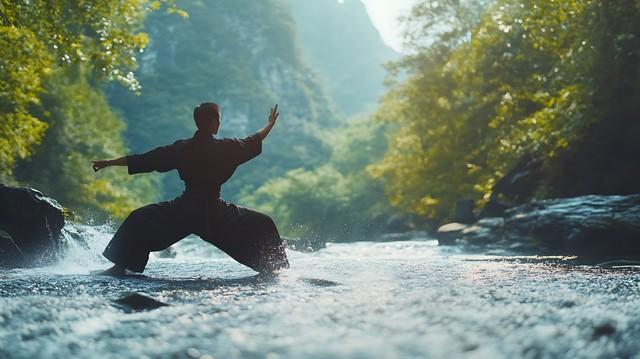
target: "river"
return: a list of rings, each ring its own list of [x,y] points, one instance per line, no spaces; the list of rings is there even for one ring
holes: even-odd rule
[[[108,266],[99,254],[112,233],[107,227],[87,227],[87,245],[71,244],[63,260],[53,266],[35,269],[0,270],[0,358],[399,358],[598,358],[640,357],[639,271],[634,268],[606,268],[569,264],[557,258],[516,257],[507,254],[466,254],[455,248],[438,247],[436,241],[419,236],[409,241],[332,244],[314,253],[288,252],[292,266],[274,278],[261,278],[204,242],[192,237],[176,244],[176,258],[152,258],[144,276],[117,278],[90,275],[90,271]],[[170,305],[147,311],[127,311],[112,301],[131,291],[141,292]]]

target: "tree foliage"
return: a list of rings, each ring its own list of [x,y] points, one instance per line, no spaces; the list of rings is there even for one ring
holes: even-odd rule
[[[34,155],[25,160],[19,162],[15,169],[15,175],[19,181],[26,183],[52,195],[67,207],[72,209],[79,219],[92,219],[103,222],[110,216],[120,219],[124,218],[130,211],[154,199],[154,187],[158,181],[148,177],[131,177],[124,171],[101,171],[96,175],[90,165],[92,158],[116,158],[126,151],[122,138],[124,127],[123,120],[113,113],[102,91],[87,80],[85,71],[74,66],[46,81],[44,94],[40,96],[40,105],[31,111],[49,127],[42,142],[36,146]]]
[[[175,7],[172,1],[111,0],[107,1],[30,1],[24,0],[12,1],[0,0],[0,44],[2,51],[0,58],[0,180],[6,182],[20,182],[35,186],[60,199],[62,203],[85,217],[89,215],[103,219],[112,214],[121,217],[140,202],[151,198],[149,181],[126,182],[122,175],[110,174],[96,180],[90,168],[90,160],[96,157],[113,156],[126,151],[121,138],[124,127],[122,120],[112,112],[102,93],[101,82],[116,81],[131,91],[139,90],[139,84],[132,71],[137,67],[136,55],[142,51],[148,40],[147,35],[141,31],[140,22],[147,12],[164,6],[171,13],[187,14]]]
[[[136,55],[147,43],[147,35],[139,30],[139,22],[147,11],[168,1],[109,0],[104,1],[64,0],[46,1],[42,0],[0,0],[0,46],[2,50],[0,57],[0,163],[0,178],[6,180],[10,178],[13,166],[17,158],[25,158],[33,152],[33,146],[40,142],[47,127],[46,123],[29,112],[31,106],[40,104],[39,95],[44,91],[46,79],[60,69],[73,64],[82,64],[91,70],[91,76],[102,79],[116,80],[133,90],[139,89],[139,85],[131,70],[136,67]],[[169,2],[168,7],[171,12],[179,11]]]
[[[390,138],[390,147],[382,161],[367,168],[374,176],[385,179],[387,193],[391,202],[404,210],[442,219],[450,215],[457,198],[473,197],[480,203],[488,199],[493,185],[525,154],[543,158],[550,167],[581,141],[596,123],[615,120],[603,113],[600,99],[606,92],[599,79],[621,69],[609,66],[619,60],[628,67],[623,70],[632,80],[616,75],[619,81],[635,82],[632,94],[637,94],[638,67],[637,60],[640,49],[638,45],[639,3],[635,1],[612,2],[579,0],[553,1],[500,0],[489,3],[452,1],[423,1],[415,7],[409,21],[409,38],[415,52],[394,66],[396,73],[407,73],[407,79],[397,81],[380,108],[377,117],[397,128]],[[614,62],[607,64],[600,62],[603,55]]]
[[[365,167],[383,154],[386,147],[383,134],[384,128],[379,124],[374,124],[369,117],[363,117],[325,134],[333,150],[330,160],[323,164],[310,169],[299,168],[288,171],[284,176],[270,180],[255,191],[247,192],[241,197],[242,202],[273,214],[282,232],[289,236],[321,241],[347,241],[364,239],[385,229],[391,211],[383,192],[382,182],[372,179],[365,171]]]

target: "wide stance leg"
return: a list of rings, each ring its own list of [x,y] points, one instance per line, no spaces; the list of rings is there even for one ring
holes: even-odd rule
[[[162,250],[170,246],[190,234],[186,227],[177,220],[175,204],[168,202],[163,202],[155,204],[148,205],[132,211],[119,228],[103,253],[106,258],[116,264],[136,272],[142,273],[148,261],[150,252]]]
[[[213,244],[239,262],[258,272],[272,272],[279,269],[289,267],[284,244],[272,219],[268,216],[259,212],[232,204],[223,204],[218,213],[215,223],[212,224],[215,229],[212,233],[203,237],[203,239]]]

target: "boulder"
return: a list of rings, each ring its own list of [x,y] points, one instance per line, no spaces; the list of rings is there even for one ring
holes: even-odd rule
[[[495,217],[500,217],[504,215],[505,211],[512,207],[509,203],[498,199],[496,197],[492,197],[481,209],[478,214],[478,218]]]
[[[538,241],[553,252],[582,255],[640,255],[640,195],[612,196],[589,195],[565,199],[556,199],[536,201],[515,207],[505,212],[504,230],[511,239],[526,238],[530,240]]]
[[[5,231],[0,230],[0,267],[10,267],[15,266],[22,256],[22,253],[20,249],[15,243],[11,236]]]
[[[474,213],[475,205],[475,201],[469,198],[457,199],[453,219],[454,222],[465,223],[472,223],[477,219]]]
[[[156,309],[165,306],[170,305],[154,299],[147,294],[138,292],[134,292],[132,293],[125,293],[119,298],[114,301],[115,305],[121,309],[126,312],[131,312],[144,311]]]
[[[160,258],[174,258],[178,255],[177,254],[176,250],[172,247],[169,247],[165,249],[158,252],[157,255]]]
[[[62,206],[55,200],[32,188],[13,188],[0,183],[0,230],[5,233],[0,238],[0,266],[29,266],[37,264],[45,264],[61,247],[61,231],[65,223]]]
[[[439,227],[435,235],[438,240],[440,245],[454,245],[462,243],[467,244],[478,245],[495,244],[502,241],[502,231],[505,219],[497,217],[495,218],[483,218],[470,225],[453,222]]]
[[[462,231],[470,226],[458,222],[453,222],[441,226],[437,229],[436,236],[438,239],[440,245],[448,245],[453,244],[459,239],[463,238]]]
[[[478,218],[503,216],[505,211],[516,204],[521,204],[532,198],[545,177],[542,160],[529,155],[525,155],[515,164],[512,169],[496,182],[492,188],[490,200],[478,211]]]
[[[640,257],[640,195],[608,196],[593,195],[562,199],[552,199],[536,201],[511,208],[504,212],[504,217],[482,219],[471,225],[450,224],[439,228],[436,236],[441,244],[498,245],[510,248],[527,248],[551,254],[602,257],[609,256]]]
[[[543,164],[541,160],[531,156],[523,156],[520,160],[508,173],[495,183],[492,189],[493,196],[501,196],[510,200],[516,203],[521,203],[531,198],[544,177],[542,170]]]

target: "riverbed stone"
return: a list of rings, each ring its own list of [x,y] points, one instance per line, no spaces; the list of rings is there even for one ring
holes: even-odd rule
[[[614,325],[610,323],[604,323],[594,327],[593,330],[592,339],[599,339],[600,337],[613,335],[616,331],[616,329]]]
[[[462,227],[456,224],[451,224],[441,227],[435,235],[442,244],[462,243],[464,244],[497,243],[509,245],[521,244],[528,248],[537,248],[541,251],[565,255],[640,257],[640,194],[636,195],[612,196],[593,195],[570,198],[541,200],[517,206],[505,211],[504,217],[484,218],[469,226]]]
[[[454,244],[458,239],[462,239],[464,237],[462,233],[463,230],[470,226],[465,224],[456,222],[452,222],[441,226],[437,230],[436,235],[439,241],[439,245],[447,245]]]
[[[153,298],[149,295],[145,293],[139,292],[134,292],[130,293],[125,293],[119,298],[113,301],[115,304],[126,312],[146,311],[155,309],[166,306],[169,306],[169,304],[164,303]]]
[[[55,200],[32,188],[17,188],[0,184],[0,229],[7,234],[1,238],[3,243],[8,243],[10,238],[17,250],[10,250],[11,246],[1,246],[5,251],[0,252],[0,265],[7,267],[20,266],[29,266],[37,264],[45,264],[61,248],[61,231],[65,224],[63,207]]]

